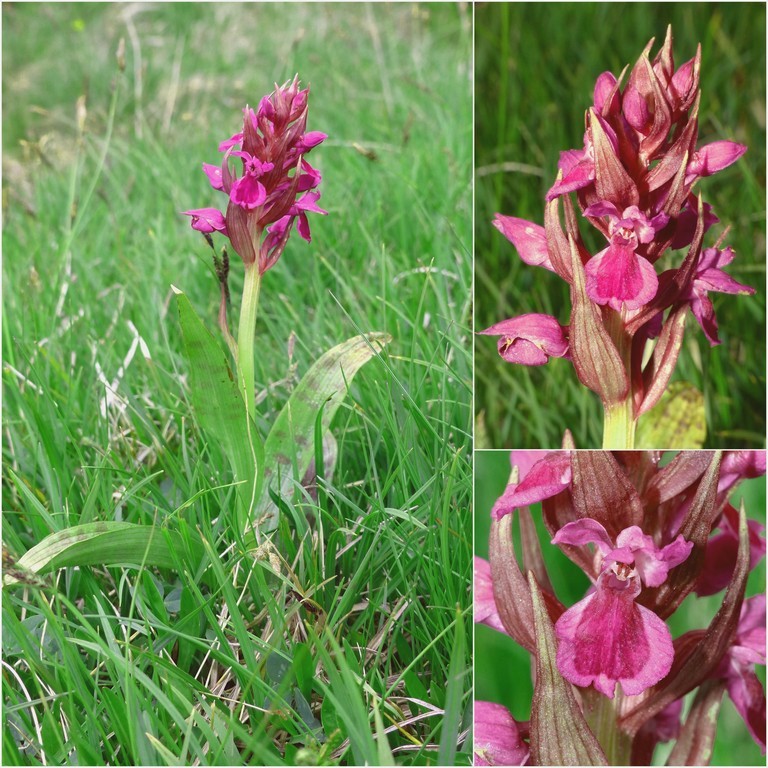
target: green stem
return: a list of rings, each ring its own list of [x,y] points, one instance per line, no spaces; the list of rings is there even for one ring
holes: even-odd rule
[[[238,380],[249,417],[254,409],[255,382],[254,365],[254,348],[255,330],[259,299],[261,277],[257,262],[246,266],[244,287],[239,322],[237,345],[238,354],[237,358]]]
[[[624,400],[605,409],[604,418],[603,449],[634,449],[636,421],[634,413],[634,402],[632,384],[632,338],[625,333],[624,326],[624,321],[621,313],[612,311],[608,319],[607,328],[616,347],[623,360],[626,373],[630,383],[629,389]]]
[[[601,695],[597,696],[597,701],[593,708],[587,712],[587,720],[594,734],[604,751],[608,765],[629,765],[631,754],[631,740],[628,735],[619,729],[617,722],[617,714],[619,710],[622,696],[618,689],[613,700]]]

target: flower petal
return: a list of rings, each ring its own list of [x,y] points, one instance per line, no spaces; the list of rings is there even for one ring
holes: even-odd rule
[[[223,185],[222,170],[220,166],[204,163],[203,164],[203,169],[207,176],[213,188],[217,190],[223,190]]]
[[[225,218],[221,211],[215,208],[202,208],[183,212],[183,215],[187,215],[191,217],[191,225],[193,229],[205,233],[211,233],[218,230],[227,236],[227,228]]]
[[[731,141],[723,140],[713,142],[704,146],[695,153],[686,170],[686,181],[690,177],[694,178],[709,176],[729,166],[738,160],[747,150],[747,146]]]
[[[577,546],[583,546],[589,543],[596,544],[598,549],[606,555],[613,549],[613,544],[605,528],[598,522],[587,517],[568,523],[560,529],[552,540],[552,544],[567,544]]]
[[[658,278],[652,264],[627,247],[613,244],[590,259],[585,268],[587,278],[586,290],[591,300],[600,305],[608,304],[619,312],[624,304],[627,309],[638,309],[652,300],[658,287]]]
[[[562,675],[573,684],[585,687],[593,684],[598,691],[612,699],[617,681],[626,695],[638,695],[668,675],[674,656],[671,635],[665,623],[651,611],[635,602],[640,585],[633,579],[621,583],[611,572],[605,572],[598,581],[597,589],[562,615],[555,626],[556,634],[560,641],[557,658],[558,667]]]
[[[514,245],[523,261],[530,265],[540,266],[551,271],[555,271],[548,254],[546,234],[543,227],[526,220],[496,213],[493,225]]]
[[[630,526],[617,535],[616,547],[629,549],[632,553],[636,570],[642,581],[646,586],[653,587],[659,586],[666,581],[669,570],[683,562],[687,559],[693,547],[693,543],[685,541],[682,536],[678,536],[674,541],[661,549],[657,548],[652,537],[646,534],[637,526]]]
[[[521,730],[509,711],[503,705],[482,701],[474,701],[474,766],[519,766],[527,764],[529,757],[529,746],[523,739]]]
[[[766,749],[766,699],[762,684],[752,668],[734,664],[733,672],[727,678],[728,693],[735,707],[743,719],[756,743],[759,744],[764,754]]]
[[[501,337],[498,343],[499,353],[506,362],[528,365],[544,365],[550,357],[568,357],[569,346],[564,329],[553,316],[531,313],[502,321],[478,333],[485,335],[495,335]]]
[[[506,634],[506,631],[499,616],[493,594],[493,586],[490,563],[475,555],[473,573],[474,578],[473,605],[474,622],[483,623],[490,627]]]
[[[262,183],[252,174],[246,174],[236,181],[233,185],[230,194],[230,198],[233,203],[243,208],[250,210],[258,207],[264,203],[266,199],[266,190]]]
[[[492,512],[494,519],[498,520],[511,512],[515,508],[528,505],[556,495],[569,486],[572,478],[570,453],[565,451],[557,451],[548,453],[532,467],[523,480],[518,485],[510,484],[494,505]]]
[[[550,202],[556,198],[570,192],[576,191],[589,185],[595,180],[595,165],[593,161],[585,150],[571,150],[561,153],[559,166],[564,176],[551,187],[546,196],[546,201]]]

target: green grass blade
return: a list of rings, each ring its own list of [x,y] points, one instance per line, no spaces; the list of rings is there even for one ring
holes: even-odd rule
[[[347,733],[352,754],[352,765],[379,765],[380,751],[371,731],[367,706],[363,699],[363,682],[350,667],[337,641],[330,633],[325,633],[324,643],[317,637],[313,637],[322,666],[327,676],[328,683],[318,682],[325,695],[325,699],[330,702]]]
[[[390,748],[378,704],[374,702],[373,707],[374,721],[378,753],[378,759],[376,765],[381,766],[392,766],[397,765],[395,761]]]
[[[440,741],[438,761],[438,765],[454,765],[463,711],[462,703],[465,680],[467,672],[465,665],[465,633],[462,613],[457,606],[455,625],[455,633],[446,692],[445,712]]]
[[[190,371],[190,384],[192,401],[199,424],[221,444],[233,468],[238,486],[239,509],[237,527],[238,532],[244,532],[261,487],[264,446],[253,423],[249,418],[234,375],[223,350],[214,337],[203,324],[185,294],[175,288],[185,351]]]
[[[308,370],[275,421],[265,443],[265,468],[264,477],[268,485],[279,471],[279,496],[290,497],[297,482],[303,477],[314,454],[316,418],[319,410],[323,408],[322,431],[326,432],[341,403],[347,387],[361,367],[383,349],[391,339],[390,334],[373,332],[365,336],[356,336],[328,350]],[[265,492],[257,509],[257,516],[263,530],[272,530],[277,524],[277,507]]]
[[[191,571],[197,568],[204,555],[202,544],[194,538],[183,539],[179,534],[156,527],[113,521],[88,523],[76,526],[51,534],[25,553],[16,564],[19,570],[39,574],[43,574],[62,567],[99,565],[103,566],[148,564],[154,566],[173,569],[186,560]],[[24,583],[23,577],[6,571],[3,584],[7,586]]]

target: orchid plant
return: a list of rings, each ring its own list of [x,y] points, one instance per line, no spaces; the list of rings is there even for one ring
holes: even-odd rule
[[[226,210],[210,207],[186,211],[193,229],[203,234],[212,250],[221,293],[218,322],[233,363],[196,313],[186,295],[174,286],[188,367],[190,395],[199,426],[220,446],[234,473],[235,497],[231,535],[243,550],[254,549],[259,557],[267,555],[277,571],[280,565],[264,536],[276,528],[278,515],[277,499],[291,498],[299,487],[307,487],[318,477],[331,477],[336,456],[335,441],[328,433],[330,423],[357,371],[378,353],[389,340],[388,334],[373,332],[351,338],[321,355],[298,383],[264,439],[255,420],[255,329],[262,276],[280,260],[294,228],[305,241],[311,241],[308,213],[327,214],[318,204],[321,173],[306,160],[306,155],[325,140],[327,134],[307,130],[309,88],[301,89],[298,75],[260,100],[257,110],[244,107],[242,130],[218,145],[223,157],[220,165],[203,163],[203,170],[214,190],[226,195]],[[180,521],[180,530],[158,532],[155,526],[112,521],[74,526],[48,536],[19,559],[15,571],[4,575],[4,584],[20,584],[56,568],[76,565],[151,562],[161,567],[203,569],[208,557],[202,537]],[[229,257],[225,247],[218,255],[214,248],[213,234],[224,235],[245,266],[237,338],[230,331]]]
[[[506,634],[530,653],[534,687],[530,722],[517,722],[502,704],[479,701],[475,705],[475,765],[649,765],[658,743],[676,740],[667,764],[709,764],[721,700],[727,692],[755,741],[766,751],[766,697],[754,667],[765,662],[765,593],[745,598],[746,577],[765,554],[764,527],[728,502],[729,494],[741,480],[765,475],[765,452],[682,452],[667,462],[659,452],[560,451],[512,453],[512,481],[493,507],[488,562],[475,558],[475,620]],[[543,523],[555,545],[586,574],[592,584],[583,599],[571,606],[560,603],[549,576],[529,505],[541,501]],[[674,639],[667,622],[686,597],[714,595],[724,590],[724,598],[708,628],[692,628]],[[515,517],[518,521],[523,563],[518,562],[513,541]],[[684,696],[696,691],[684,724],[680,725]]]
[[[667,388],[681,350],[689,308],[712,346],[719,344],[717,320],[709,293],[752,294],[755,290],[736,281],[723,270],[736,257],[733,249],[723,244],[727,229],[709,246],[704,245],[705,234],[719,220],[695,188],[698,181],[735,163],[748,148],[733,141],[714,141],[697,149],[701,50],[677,69],[674,64],[670,27],[662,48],[651,61],[652,39],[624,81],[626,70],[618,77],[606,71],[595,81],[593,105],[586,111],[583,148],[561,152],[558,176],[546,196],[543,225],[498,213],[493,225],[513,243],[524,263],[553,271],[570,285],[571,312],[567,326],[553,316],[532,312],[499,322],[480,332],[498,337],[498,352],[506,362],[533,366],[544,365],[552,356],[571,360],[580,382],[600,396],[604,410],[603,448],[633,448],[638,420],[658,403]],[[580,218],[596,231],[604,246],[594,254],[589,251],[579,229]],[[570,194],[574,192],[581,216],[577,216]],[[565,230],[561,222],[560,202],[564,210]]]
[[[192,228],[203,233],[213,249],[211,233],[218,232],[226,236],[245,265],[245,278],[237,341],[231,335],[227,321],[228,287],[228,260],[225,252],[216,266],[222,289],[219,323],[235,359],[241,391],[247,408],[250,412],[254,395],[254,334],[262,275],[279,261],[295,223],[301,237],[311,243],[307,212],[327,214],[318,204],[321,173],[310,165],[305,156],[328,137],[320,131],[306,131],[309,89],[300,90],[298,76],[261,100],[256,111],[246,105],[242,130],[219,144],[219,152],[224,155],[220,165],[203,163],[203,169],[213,189],[227,196],[226,212],[222,213],[217,207],[184,211],[191,219]],[[240,165],[240,174],[229,164]]]

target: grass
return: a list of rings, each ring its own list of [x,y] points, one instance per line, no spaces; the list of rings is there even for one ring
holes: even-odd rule
[[[765,429],[765,7],[759,4],[607,4],[485,4],[476,8],[476,296],[475,325],[479,330],[510,316],[531,312],[551,313],[566,325],[569,300],[566,284],[554,274],[524,265],[509,242],[490,225],[496,211],[542,223],[544,196],[555,177],[560,150],[582,147],[585,109],[591,104],[594,81],[603,70],[618,72],[634,63],[652,36],[661,44],[668,24],[672,23],[678,65],[694,55],[698,41],[702,44],[700,144],[727,137],[749,145],[749,152],[738,164],[701,183],[701,190],[722,221],[710,234],[712,242],[728,223],[733,226],[727,240],[738,254],[730,269],[735,278],[758,289],[753,298],[712,294],[722,343],[713,349],[691,317],[674,380],[688,381],[706,395],[707,447],[764,447]],[[578,447],[600,447],[603,416],[597,396],[580,385],[569,361],[551,360],[544,369],[510,365],[499,359],[494,338],[476,337],[476,411],[490,448],[559,447],[565,427],[572,430]]]
[[[479,623],[475,631],[475,690],[477,699],[497,702],[506,705],[517,720],[529,720],[533,687],[531,677],[530,655],[510,638]],[[479,451],[475,457],[475,546],[477,555],[487,559],[491,508],[506,486],[510,470],[509,451]],[[749,734],[741,718],[726,694],[721,710],[711,765],[764,765],[764,756]],[[549,544],[550,537],[541,522],[540,503],[531,507],[536,521],[545,561],[556,595],[567,608],[583,598],[589,584],[587,576],[555,546]],[[688,597],[669,620],[672,636],[677,637],[690,629],[707,627],[722,601],[723,592],[706,598]],[[731,500],[743,498],[748,516],[765,524],[766,483],[764,477],[741,482]],[[764,559],[750,574],[746,590],[747,597],[765,591],[766,567]],[[655,752],[653,764],[663,765],[672,745],[660,745]],[[756,670],[765,688],[765,668],[758,666]],[[693,696],[689,695],[686,700],[689,704]]]
[[[212,562],[204,580],[185,570],[87,568],[62,570],[41,587],[4,591],[3,764],[466,764],[471,645],[468,634],[471,472],[470,228],[471,128],[469,11],[457,5],[211,4],[22,4],[3,7],[4,118],[3,541],[16,557],[51,533],[82,522],[117,520],[200,530]],[[180,287],[214,332],[219,293],[207,248],[179,211],[218,203],[199,167],[216,159],[216,144],[236,131],[241,108],[298,72],[312,87],[309,128],[330,134],[311,159],[324,172],[322,204],[331,214],[313,222],[313,244],[292,239],[282,260],[264,279],[257,331],[258,422],[263,435],[303,374],[321,353],[361,331],[388,331],[394,338],[384,354],[361,369],[332,425],[339,449],[332,481],[321,483],[316,502],[305,496],[283,506],[273,551],[233,548],[234,493],[223,451],[198,428],[188,400],[187,376],[170,284]],[[119,74],[114,56],[120,37],[126,40],[126,72]],[[233,261],[232,290],[239,296],[243,271]]]

